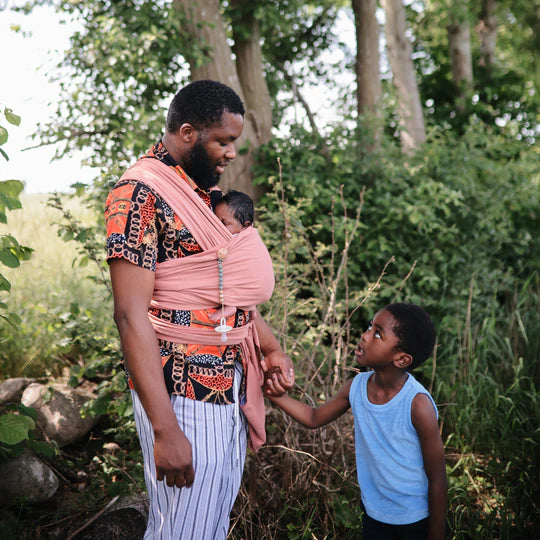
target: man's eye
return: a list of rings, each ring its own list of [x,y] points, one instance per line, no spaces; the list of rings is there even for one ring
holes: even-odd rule
[[[381,335],[379,331],[375,331],[374,335],[375,337],[380,339],[381,337]]]

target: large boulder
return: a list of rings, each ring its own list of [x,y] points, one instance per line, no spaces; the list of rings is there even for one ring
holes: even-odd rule
[[[117,500],[107,508],[101,516],[75,535],[73,540],[93,540],[98,539],[103,540],[126,539],[142,539],[145,533],[148,516],[148,496],[145,494],[140,496],[138,495],[125,497]]]
[[[47,385],[33,383],[26,387],[21,398],[21,403],[29,407],[33,407],[37,412],[37,427],[43,433],[45,437],[56,442],[60,448],[79,440],[87,434],[97,422],[97,418],[89,416],[82,417],[80,412],[81,407],[90,400],[94,398],[93,389],[88,386],[73,388],[64,383],[58,382]]]
[[[30,384],[36,380],[32,378],[24,378],[10,378],[0,383],[0,406],[13,402],[18,403],[20,400],[24,389]]]
[[[53,497],[57,490],[59,485],[59,480],[50,468],[38,458],[30,454],[23,454],[22,456],[2,461],[0,461],[0,505],[4,506],[9,504],[25,502],[38,502],[47,500]]]

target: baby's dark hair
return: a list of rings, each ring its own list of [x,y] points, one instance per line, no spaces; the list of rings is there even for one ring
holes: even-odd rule
[[[436,332],[433,324],[427,312],[418,305],[407,303],[394,303],[386,306],[384,310],[389,312],[393,316],[395,323],[393,330],[399,341],[398,347],[404,352],[412,356],[412,362],[406,370],[410,371],[421,365],[430,357],[433,352],[436,340]]]
[[[180,89],[171,102],[168,112],[166,124],[167,132],[176,133],[183,123],[190,123],[195,129],[200,130],[207,128],[221,121],[222,116],[224,112],[243,115],[245,111],[241,100],[234,90],[220,82],[209,80],[197,80]]]
[[[227,204],[230,209],[233,213],[234,218],[244,227],[244,226],[253,224],[254,220],[254,205],[252,199],[246,194],[242,192],[234,190],[230,190],[227,194],[223,196],[216,206],[220,204]]]

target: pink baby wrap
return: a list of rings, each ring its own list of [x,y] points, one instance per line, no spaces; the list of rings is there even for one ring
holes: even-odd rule
[[[219,299],[217,253],[225,254],[223,262],[224,296],[228,314],[236,307],[254,311],[256,304],[265,302],[271,297],[274,286],[274,275],[270,256],[256,229],[252,227],[244,228],[238,235],[233,236],[189,185],[170,167],[155,159],[145,158],[138,161],[124,173],[121,180],[137,180],[149,186],[162,197],[183,222],[204,251],[186,257],[168,260],[157,264],[153,296],[150,306],[160,309],[195,310],[214,308],[220,305]],[[264,400],[261,388],[264,380],[260,363],[261,357],[258,335],[252,318],[247,325],[233,329],[227,333],[227,345],[240,344],[242,351],[246,381],[246,402],[241,407],[248,421],[250,446],[256,451],[266,441]],[[223,345],[220,334],[211,327],[206,329],[181,326],[156,317],[149,313],[149,317],[158,338],[179,343],[193,343],[207,345]]]

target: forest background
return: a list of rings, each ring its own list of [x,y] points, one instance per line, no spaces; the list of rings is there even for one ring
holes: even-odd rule
[[[223,179],[224,190],[234,186],[257,198],[258,226],[273,256],[277,282],[273,299],[261,308],[296,364],[298,396],[313,403],[323,402],[355,371],[351,354],[372,313],[391,300],[418,302],[430,312],[439,331],[436,355],[416,373],[438,403],[449,478],[449,537],[454,538],[528,538],[538,533],[539,469],[539,254],[538,93],[539,7],[534,2],[493,0],[428,1],[370,0],[337,1],[161,0],[141,1],[37,0],[22,8],[28,12],[41,4],[54,5],[59,17],[79,24],[56,74],[62,97],[56,116],[35,133],[38,144],[59,144],[58,158],[80,149],[89,151],[86,163],[100,171],[91,185],[74,184],[75,200],[53,194],[46,214],[51,223],[31,222],[39,201],[29,199],[20,211],[22,184],[14,179],[0,182],[1,263],[0,379],[24,376],[52,378],[68,372],[72,386],[88,380],[99,383],[99,396],[86,413],[103,415],[90,439],[75,448],[58,450],[53,458],[60,467],[91,470],[88,487],[67,506],[14,505],[1,511],[3,533],[20,538],[44,537],[60,521],[67,532],[101,508],[113,495],[144,490],[138,449],[112,311],[104,252],[103,202],[107,191],[129,164],[161,135],[169,98],[189,79],[218,79],[236,89],[246,103],[246,124],[236,163]],[[361,517],[355,473],[352,422],[349,414],[323,430],[308,432],[268,406],[269,444],[256,456],[250,454],[232,522],[230,538],[360,538]],[[25,111],[12,111],[6,102],[0,127],[0,147]],[[304,90],[324,84],[324,115],[316,116]],[[354,22],[356,43],[342,42],[339,30],[342,17]],[[112,439],[124,450],[115,456],[105,455],[101,446]],[[68,243],[59,247],[49,233],[55,230]],[[4,459],[18,449],[0,442]]]

